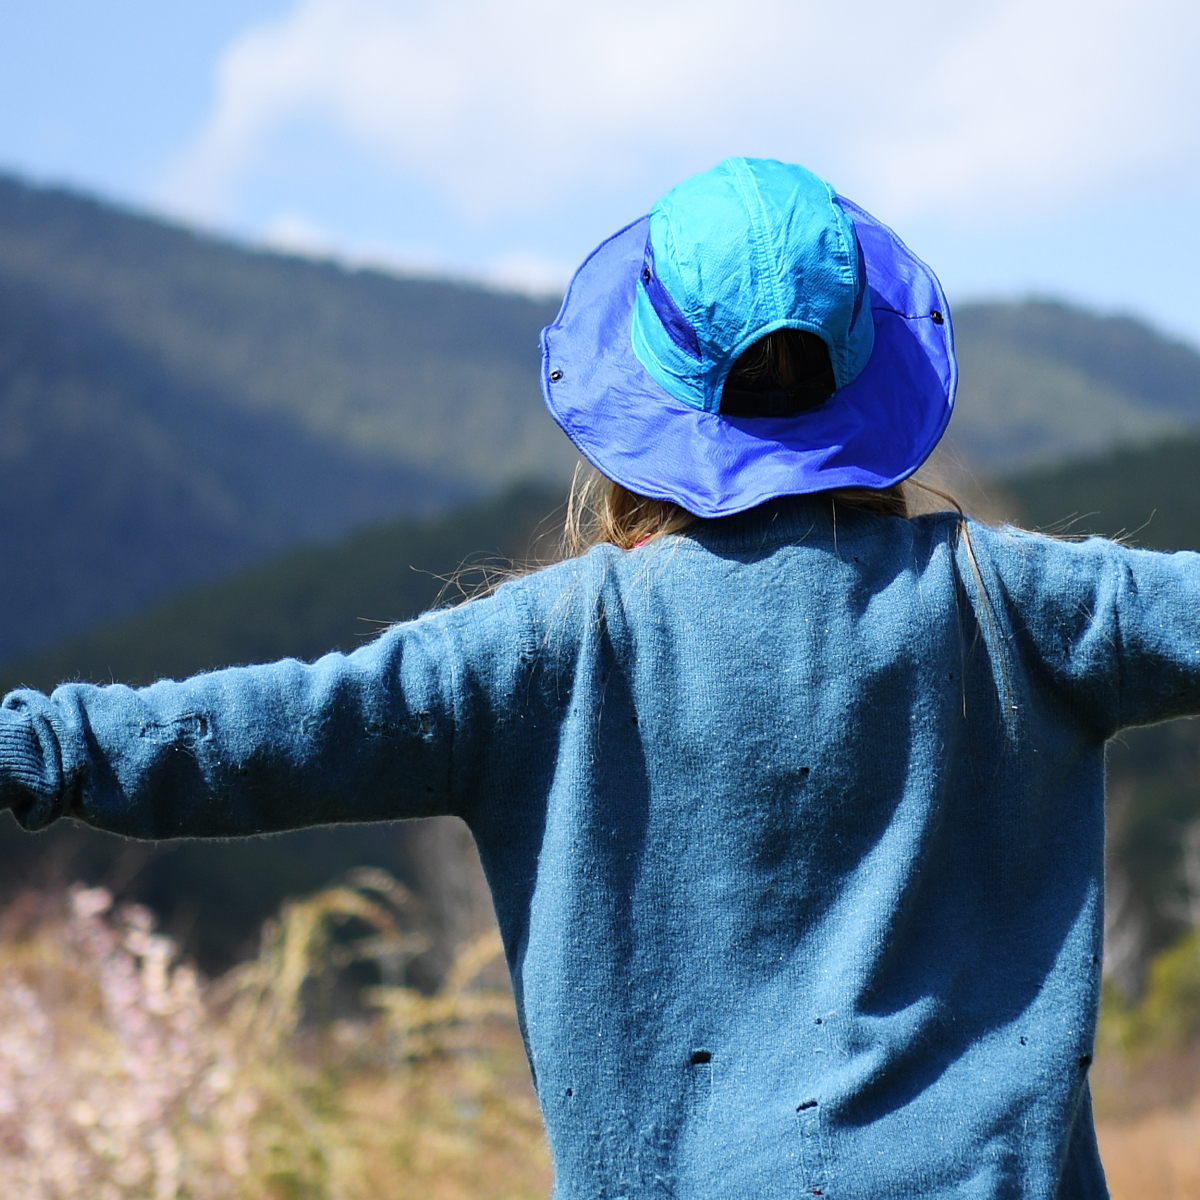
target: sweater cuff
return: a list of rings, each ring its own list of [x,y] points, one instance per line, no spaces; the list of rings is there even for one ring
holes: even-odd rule
[[[36,732],[33,720],[28,712],[0,707],[0,809],[11,808],[21,825],[28,829],[37,829],[51,822],[57,816],[56,773],[48,769],[42,744]]]

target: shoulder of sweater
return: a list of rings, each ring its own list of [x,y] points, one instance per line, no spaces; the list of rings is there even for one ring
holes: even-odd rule
[[[587,611],[594,602],[595,594],[618,565],[623,552],[612,546],[602,546],[585,554],[515,575],[485,594],[424,612],[414,620],[394,627],[385,636],[406,637],[406,630],[424,627],[432,637],[446,635],[457,641],[465,638],[468,643],[481,637],[534,638],[551,623],[561,627],[564,618],[574,610]]]
[[[1111,565],[1144,556],[1161,559],[1165,552],[1131,547],[1118,540],[1092,535],[1081,537],[1051,534],[1010,525],[993,526],[968,518],[967,525],[973,543],[997,559],[1026,562],[1054,560],[1065,567],[1074,564],[1082,568],[1086,563],[1095,566]]]

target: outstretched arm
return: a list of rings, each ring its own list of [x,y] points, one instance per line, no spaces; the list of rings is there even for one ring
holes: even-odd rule
[[[1200,554],[1185,551],[1171,554],[1127,548],[1099,538],[1073,543],[1005,530],[989,531],[978,541],[983,553],[979,559],[1006,654],[1015,650],[1036,682],[1050,687],[1088,719],[1105,738],[1122,728],[1200,713]],[[999,554],[988,554],[988,542],[998,546]],[[1010,677],[1014,688],[1020,684],[1020,675]],[[991,558],[1003,568],[996,574]]]
[[[64,815],[136,838],[219,837],[251,834],[340,821],[366,821],[455,811],[449,768],[456,719],[456,642],[450,613],[395,627],[353,655],[329,655],[310,665],[288,659],[268,665],[217,671],[180,682],[162,681],[144,689],[68,684],[48,697],[33,691],[13,691],[0,706],[0,806],[10,806],[24,827],[35,830]]]

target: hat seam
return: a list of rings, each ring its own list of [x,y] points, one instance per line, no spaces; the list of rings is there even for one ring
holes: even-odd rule
[[[652,370],[650,364],[642,357],[643,353],[649,358],[664,378],[677,382],[679,387],[685,392],[689,390],[661,359],[648,339],[642,334],[640,349],[634,341],[634,334],[638,327],[636,320],[637,303],[636,294],[637,284],[635,281],[635,302],[630,324],[630,341],[635,355],[658,385],[666,394],[695,411],[707,411],[697,407],[687,396],[679,394]]]
[[[775,303],[777,317],[785,314],[789,306],[785,301],[781,290],[777,272],[771,269],[773,265],[767,251],[765,234],[771,223],[768,217],[758,184],[753,172],[746,166],[745,171],[753,191],[753,195],[758,207],[758,212],[761,218],[760,255],[760,264],[766,267],[765,275],[769,279]]]
[[[690,358],[702,366],[704,361],[704,352],[695,320],[687,314],[664,283],[658,268],[653,236],[653,220],[648,220],[646,254],[650,261],[649,269],[644,263],[642,272],[634,284],[640,295],[644,295],[660,325],[670,341]],[[680,320],[686,324],[691,334],[692,345],[685,344],[681,331],[672,328],[651,293],[649,283],[651,278],[665,299],[666,305],[674,309]],[[635,329],[638,324],[638,306],[635,302],[632,323]],[[654,359],[661,364],[657,354]],[[668,245],[667,250],[669,258],[670,249]],[[653,274],[647,275],[647,269]]]
[[[849,275],[847,282],[853,284],[853,269],[850,265],[852,259],[857,261],[857,250],[852,256],[846,237],[843,221],[849,221],[853,225],[852,219],[838,203],[836,191],[826,181],[825,185],[827,201],[831,212],[835,218],[834,225],[840,242],[844,260],[842,267],[844,276]],[[849,345],[852,322],[847,322],[845,336],[840,339],[840,369],[836,372],[840,387],[846,384],[845,376],[849,373]]]
[[[779,283],[771,266],[764,242],[764,229],[768,223],[765,210],[757,183],[744,158],[730,159],[734,169],[733,174],[743,201],[752,229],[754,249],[762,279],[768,280],[774,303],[775,318],[779,320],[786,311],[779,288]],[[747,179],[753,191],[754,205],[747,193]]]
[[[699,334],[704,323],[699,317],[689,289],[684,288],[686,305],[681,305],[670,289],[666,289],[664,282],[664,287],[696,331],[700,357],[701,375],[713,364],[705,339]],[[675,276],[682,281],[683,273],[679,260],[674,224],[672,220],[665,210],[660,209],[666,226],[667,245],[664,247],[669,255]],[[647,237],[652,245],[653,209],[648,219]]]

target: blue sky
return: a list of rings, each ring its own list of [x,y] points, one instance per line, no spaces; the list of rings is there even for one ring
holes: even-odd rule
[[[952,301],[988,296],[1057,295],[1103,310],[1129,310],[1200,346],[1200,119],[1200,5],[1186,0],[989,0],[898,5],[891,0],[738,0],[614,0],[588,5],[563,0],[191,0],[44,0],[0,9],[0,168],[39,181],[64,183],[253,242],[536,289],[558,287],[598,240],[648,207],[672,182],[733,152],[801,160],[892,225],[940,272]]]

